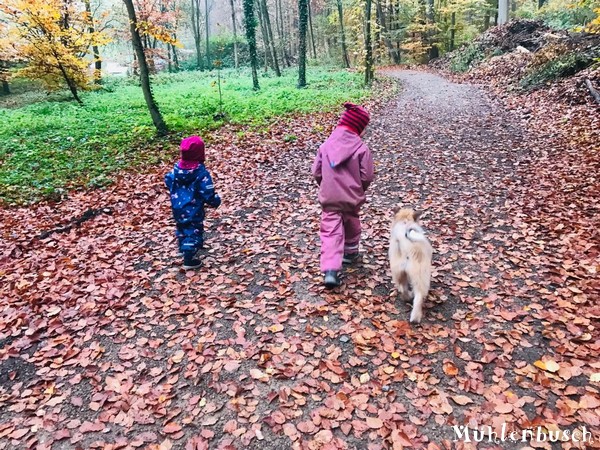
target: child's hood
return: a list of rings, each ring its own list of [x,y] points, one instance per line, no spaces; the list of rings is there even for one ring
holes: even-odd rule
[[[326,164],[332,168],[335,168],[342,165],[354,155],[364,145],[360,137],[355,133],[344,128],[338,127],[334,131],[322,146],[321,151]]]
[[[203,173],[205,169],[203,165],[199,165],[196,169],[188,170],[179,168],[177,164],[176,164],[173,170],[174,180],[181,184],[191,184],[197,179],[199,175]]]

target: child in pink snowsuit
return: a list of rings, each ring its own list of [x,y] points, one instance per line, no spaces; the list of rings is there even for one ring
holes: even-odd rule
[[[345,110],[337,126],[328,139],[321,145],[312,167],[312,173],[320,187],[319,194],[319,201],[323,208],[320,228],[321,249],[320,267],[325,276],[324,283],[326,287],[331,288],[340,285],[339,273],[343,263],[352,263],[358,255],[361,227],[359,215],[360,208],[366,199],[365,192],[374,178],[374,166],[371,152],[361,139],[370,120],[369,114],[364,107],[350,103],[344,103]]]

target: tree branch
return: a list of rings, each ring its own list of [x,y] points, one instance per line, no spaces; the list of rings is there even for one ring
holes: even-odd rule
[[[589,79],[585,79],[585,83],[591,94],[594,98],[599,105],[600,103],[600,92],[594,88],[590,80]]]

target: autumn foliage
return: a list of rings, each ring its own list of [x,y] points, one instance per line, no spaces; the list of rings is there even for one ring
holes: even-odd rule
[[[78,90],[87,88],[91,81],[88,69],[90,61],[84,58],[93,45],[101,45],[108,42],[108,38],[103,33],[89,31],[93,24],[93,19],[89,13],[85,11],[85,6],[82,2],[58,0],[6,0],[0,6],[0,10],[10,18],[11,28],[8,36],[14,41],[14,47],[22,59],[26,60],[27,65],[19,71],[20,75],[33,79],[40,79],[49,90],[55,90],[67,86],[75,98],[79,101]]]

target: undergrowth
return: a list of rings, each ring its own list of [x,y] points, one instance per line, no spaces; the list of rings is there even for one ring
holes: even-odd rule
[[[225,119],[214,120],[219,108],[218,89],[216,85],[216,72],[185,72],[174,74],[164,73],[154,77],[153,84],[156,100],[172,133],[167,142],[158,142],[137,80],[125,78],[108,81],[102,90],[83,94],[83,107],[68,101],[42,101],[16,108],[0,110],[0,202],[6,204],[28,203],[42,199],[60,197],[67,189],[104,186],[112,181],[111,175],[125,167],[152,164],[164,157],[163,147],[176,142],[185,134],[200,133],[217,128],[226,122],[254,126],[263,126],[274,118],[294,113],[307,113],[339,107],[344,101],[359,101],[367,97],[369,92],[363,87],[361,76],[347,71],[312,67],[308,74],[309,86],[305,89],[296,89],[297,71],[289,70],[280,78],[264,76],[260,79],[261,91],[253,91],[250,73],[231,70],[221,71]]]

